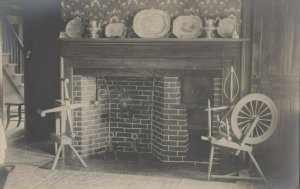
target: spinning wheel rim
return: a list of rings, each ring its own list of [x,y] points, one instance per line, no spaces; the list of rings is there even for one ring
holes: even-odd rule
[[[253,130],[252,134],[246,142],[248,144],[256,144],[261,143],[268,139],[272,135],[275,130],[277,126],[278,118],[278,114],[276,106],[270,98],[262,94],[251,94],[244,97],[237,103],[232,112],[231,121],[232,130],[235,135],[240,140],[244,134],[249,127],[252,120],[258,119],[258,123],[255,125],[255,129]],[[256,131],[256,136],[254,135]]]

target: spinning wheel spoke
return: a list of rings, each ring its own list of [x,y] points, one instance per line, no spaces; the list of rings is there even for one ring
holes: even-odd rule
[[[257,101],[256,99],[255,104],[254,114],[258,114],[257,113],[258,99]]]
[[[262,108],[264,104],[265,103],[261,102],[260,106],[257,111],[256,114],[257,115],[260,111]]]
[[[238,122],[238,126],[242,125],[246,123],[249,123],[251,120],[250,119],[239,123]]]
[[[245,124],[244,126],[241,127],[241,131],[243,134],[246,133],[246,130],[248,130],[246,129],[247,128],[250,126],[248,124]],[[244,132],[245,131],[245,132]]]
[[[265,117],[271,115],[271,112],[267,112],[269,113],[263,115],[259,115],[259,118]]]
[[[268,105],[263,111],[257,114],[259,117],[265,112],[269,109]]]
[[[271,122],[273,120],[271,119],[263,119],[259,118],[260,121],[264,121]]]
[[[257,126],[261,132],[262,133],[266,132],[265,131],[259,123],[258,121]]]
[[[247,142],[247,144],[257,144],[263,142],[269,138],[276,128],[278,119],[278,113],[275,105],[271,99],[266,96],[262,94],[251,94],[244,97],[237,103],[232,112],[231,121],[231,128],[233,132],[237,137],[237,138]],[[254,120],[256,125],[251,124]],[[252,128],[249,126],[253,126]]]
[[[250,115],[250,118],[252,114],[253,116],[253,114],[250,110],[246,104],[245,106],[244,106],[246,110],[247,110]]]
[[[238,117],[238,118],[243,119],[251,119],[249,117],[239,116]]]
[[[261,124],[266,127],[269,128],[270,126],[260,121],[257,122],[260,124]]]
[[[256,114],[255,113],[252,102],[250,102],[250,106],[252,111],[251,110],[252,114]]]
[[[245,115],[247,115],[250,119],[251,115],[247,113],[242,110],[239,111],[244,114]]]

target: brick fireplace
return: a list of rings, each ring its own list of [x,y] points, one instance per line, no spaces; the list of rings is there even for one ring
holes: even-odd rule
[[[161,161],[166,162],[182,162],[187,160],[199,147],[198,152],[207,154],[207,150],[198,145],[199,136],[195,135],[196,131],[202,134],[207,134],[207,118],[204,109],[209,97],[215,105],[227,104],[222,94],[222,81],[232,64],[238,72],[243,66],[240,60],[240,50],[241,40],[233,41],[222,40],[213,42],[202,41],[168,40],[147,41],[140,39],[113,40],[61,39],[61,55],[63,59],[65,76],[72,81],[71,89],[73,102],[84,102],[97,99],[100,104],[97,105],[74,110],[74,130],[77,136],[74,140],[74,145],[81,155],[88,156],[103,153],[110,150],[121,152],[130,152],[147,153],[151,154]]]

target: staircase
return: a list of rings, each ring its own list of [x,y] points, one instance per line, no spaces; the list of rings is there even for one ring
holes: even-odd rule
[[[2,53],[2,68],[3,91],[1,91],[3,99],[1,101],[3,102],[1,111],[3,116],[4,120],[6,119],[6,114],[5,112],[7,107],[6,104],[9,103],[19,103],[24,102],[24,49],[22,37],[23,31],[23,21],[22,17],[13,15],[6,7],[6,13],[0,14],[0,22],[1,26],[0,29],[0,33],[2,40],[2,52],[0,50],[0,54]]]
[[[7,102],[17,102],[24,101],[24,86],[23,79],[24,81],[23,74],[21,73],[16,73],[17,68],[18,64],[12,63],[10,63],[10,54],[8,53],[3,53],[2,56],[2,60],[3,66],[2,64],[3,72],[3,85],[4,91],[3,89],[4,97],[4,103]]]

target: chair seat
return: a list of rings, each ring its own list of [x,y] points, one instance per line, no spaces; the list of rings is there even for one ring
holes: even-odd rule
[[[20,101],[21,102],[6,102],[5,105],[13,105],[17,106],[21,105],[25,105],[25,103]]]
[[[250,152],[252,152],[253,147],[243,144],[239,144],[235,142],[226,140],[225,138],[215,139],[217,138],[202,136],[201,139],[204,140],[208,141],[212,144],[218,146],[230,148],[236,150],[240,150]]]

